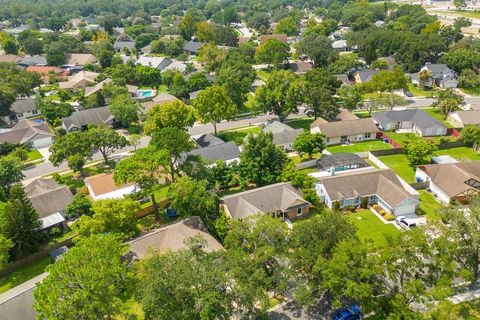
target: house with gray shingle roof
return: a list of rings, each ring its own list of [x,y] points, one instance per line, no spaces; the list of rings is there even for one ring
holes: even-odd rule
[[[360,70],[356,72],[355,73],[353,76],[355,83],[363,83],[367,82],[372,79],[372,76],[379,73],[381,71],[377,70],[365,69],[364,70]]]
[[[18,99],[10,106],[9,114],[1,117],[4,122],[9,125],[12,125],[20,120],[28,118],[40,114],[36,107],[35,100],[34,98],[27,98],[25,99]]]
[[[135,49],[135,42],[133,41],[128,41],[116,40],[113,46],[116,51],[122,51],[126,49],[127,49],[130,51],[134,49]]]
[[[203,43],[201,42],[193,41],[190,41],[186,42],[183,48],[184,52],[191,55],[195,55],[198,54],[199,51],[203,45]]]
[[[237,145],[233,141],[225,142],[219,138],[208,134],[203,134],[203,135],[192,137],[192,138],[196,145],[196,148],[182,155],[182,159],[185,160],[189,156],[199,156],[205,160],[209,163],[214,163],[219,160],[224,161],[228,163],[235,161],[239,161],[240,150]]]
[[[45,66],[47,65],[47,61],[45,57],[46,56],[37,55],[33,55],[35,56],[26,56],[17,61],[17,64],[26,68],[26,67],[31,66]]]
[[[480,125],[480,110],[463,110],[461,111],[457,111],[449,113],[447,117],[447,121],[455,127],[458,128],[462,128],[468,125]]]
[[[446,64],[438,64],[426,63],[420,70],[419,72],[411,75],[411,80],[414,85],[420,85],[420,72],[425,71],[430,72],[430,79],[424,84],[427,86],[431,86],[434,84],[438,87],[446,89],[447,88],[457,88],[458,84],[458,76],[456,72],[448,67]]]
[[[50,146],[53,142],[54,138],[54,134],[50,130],[46,123],[42,120],[32,120],[22,119],[10,129],[0,130],[0,143],[21,144],[27,145],[32,148],[45,148]]]
[[[391,110],[372,114],[372,118],[380,129],[385,131],[396,130],[408,130],[417,134],[420,136],[441,136],[447,134],[447,127],[440,122],[429,115],[422,110],[416,109],[406,109],[397,111]]]
[[[292,151],[292,145],[298,135],[305,131],[301,129],[295,129],[285,124],[278,121],[274,121],[265,127],[264,127],[262,131],[272,133],[273,137],[273,143],[277,146],[286,151]]]
[[[68,132],[75,131],[84,130],[88,125],[92,124],[96,125],[100,124],[113,125],[114,121],[114,117],[110,112],[108,106],[103,107],[87,109],[75,112],[70,116],[62,119],[62,128]]]
[[[378,204],[386,211],[396,216],[407,215],[414,214],[419,203],[419,195],[416,191],[403,181],[390,169],[379,169],[374,168],[365,170],[332,175],[325,177],[321,177],[315,187],[317,194],[322,202],[331,209],[338,205],[340,209],[351,206],[358,207],[362,204],[362,199],[366,199],[368,204]]]
[[[309,211],[310,203],[303,198],[303,193],[292,186],[291,182],[282,182],[253,189],[220,198],[220,207],[229,217],[237,219],[242,219],[259,213],[264,214],[269,214],[275,217],[294,219],[298,217],[308,215]]]

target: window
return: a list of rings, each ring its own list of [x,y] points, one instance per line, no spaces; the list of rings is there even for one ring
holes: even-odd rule
[[[297,216],[301,216],[302,214],[302,208],[300,207],[301,208],[297,208]]]
[[[38,110],[32,110],[32,114],[38,114]]]
[[[326,141],[327,143],[331,141],[330,140],[327,136]]]
[[[23,113],[17,113],[17,117],[23,117]]]
[[[370,138],[371,137],[371,133],[366,133],[364,136],[364,138]]]

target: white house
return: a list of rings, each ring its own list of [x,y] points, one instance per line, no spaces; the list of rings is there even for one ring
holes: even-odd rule
[[[100,174],[86,178],[85,183],[88,189],[90,195],[94,201],[106,199],[120,199],[129,194],[133,193],[136,189],[136,185],[132,183],[119,185],[116,185],[113,178],[113,174],[108,174],[104,173]]]

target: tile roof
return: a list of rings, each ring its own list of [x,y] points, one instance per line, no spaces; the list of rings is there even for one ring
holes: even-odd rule
[[[20,56],[12,54],[3,54],[5,55],[0,55],[0,63],[14,63],[20,60],[21,58]]]
[[[273,213],[279,211],[285,212],[299,206],[305,206],[310,204],[305,200],[304,201],[302,192],[296,189],[288,182],[284,182],[253,189],[227,196],[221,198],[221,202],[227,207],[232,218],[244,218],[259,213]]]
[[[163,253],[169,250],[176,251],[187,248],[187,240],[191,238],[200,236],[202,238],[206,241],[206,245],[203,249],[208,252],[223,250],[222,245],[212,236],[209,234],[208,230],[204,225],[202,221],[199,217],[193,216],[180,221],[160,228],[152,231],[133,240],[128,243],[130,248],[130,253],[137,258],[142,259],[150,254]]]

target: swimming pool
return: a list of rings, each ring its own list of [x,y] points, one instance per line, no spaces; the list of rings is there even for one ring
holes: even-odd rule
[[[156,90],[138,90],[136,93],[136,98],[139,99],[146,99],[153,98],[156,94]]]
[[[37,123],[42,124],[45,122],[43,119],[34,119],[33,121]]]

